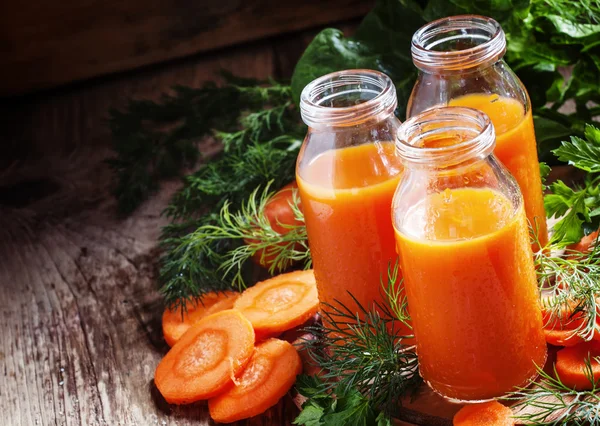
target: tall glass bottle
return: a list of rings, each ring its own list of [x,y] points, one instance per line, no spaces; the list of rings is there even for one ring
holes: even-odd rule
[[[495,154],[517,180],[524,198],[526,215],[542,246],[548,241],[547,229],[537,151],[530,101],[525,88],[503,59],[506,47],[506,37],[501,27],[494,19],[473,15],[465,15],[444,18],[425,25],[414,34],[412,41],[412,56],[414,64],[420,71],[408,104],[407,115],[411,117],[433,106],[450,105],[476,108],[486,113],[491,119],[496,130],[497,140]],[[534,251],[539,247],[534,245]]]
[[[480,401],[500,396],[536,376],[536,366],[544,366],[547,348],[543,331],[536,276],[522,196],[514,179],[494,155],[495,138],[493,126],[486,115],[475,109],[460,107],[442,107],[429,110],[406,121],[398,131],[397,148],[405,168],[394,198],[392,214],[404,278],[404,284],[415,335],[421,375],[434,390],[446,397],[462,401]]]
[[[348,292],[366,309],[372,308],[375,302],[382,303],[380,280],[387,278],[388,263],[396,261],[394,235],[390,214],[392,198],[402,171],[401,163],[396,154],[394,141],[399,122],[394,113],[397,103],[395,87],[389,77],[379,72],[367,70],[349,70],[325,75],[308,84],[302,92],[300,104],[302,118],[309,128],[298,158],[296,176],[304,213],[319,295],[321,303],[336,305],[336,299],[354,311],[358,308]]]

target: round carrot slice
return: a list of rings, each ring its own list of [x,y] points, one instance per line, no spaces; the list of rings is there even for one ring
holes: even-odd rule
[[[186,310],[182,316],[180,309],[173,310],[166,308],[163,314],[162,321],[163,336],[168,345],[172,347],[191,326],[199,321],[204,317],[220,311],[233,308],[235,300],[239,297],[240,293],[232,291],[227,291],[223,292],[213,292],[205,294],[199,299],[194,301],[190,300],[186,302]]]
[[[600,356],[600,342],[594,341],[582,343],[576,346],[563,349],[557,352],[555,367],[557,375],[564,384],[574,389],[581,390],[588,390],[593,388],[592,384],[586,374],[586,361],[589,357],[591,364],[594,383],[600,380],[600,363],[594,358]]]
[[[575,331],[584,324],[585,320],[583,313],[579,312],[574,313],[574,308],[566,307],[561,307],[558,318],[547,310],[543,309],[543,315],[544,331],[546,342],[555,346],[564,346],[568,347],[576,345],[584,341],[582,337],[576,334]]]
[[[494,400],[490,402],[470,405],[467,405],[460,409],[455,415],[453,419],[453,426],[513,426],[515,423],[511,409]]]
[[[284,396],[293,385],[297,376],[302,370],[302,363],[299,355],[290,343],[279,339],[269,339],[257,346],[248,365],[234,383],[233,387],[208,401],[210,415],[216,422],[229,423],[248,418],[261,414],[274,405]]]
[[[312,270],[307,270],[282,274],[258,283],[254,286],[244,291],[234,304],[234,308],[239,310],[249,319],[258,335],[274,335],[301,325],[317,312],[319,304],[315,278]]]
[[[210,398],[222,392],[236,374],[240,373],[249,361],[254,349],[254,332],[251,324],[242,314],[235,310],[226,310],[211,315],[204,318],[190,328],[163,358],[157,367],[154,380],[157,387],[167,402],[175,404],[183,404]]]

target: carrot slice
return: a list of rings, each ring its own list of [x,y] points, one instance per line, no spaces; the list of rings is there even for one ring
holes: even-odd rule
[[[561,307],[558,318],[545,309],[543,312],[544,333],[547,343],[556,346],[563,346],[570,347],[579,344],[585,340],[580,336],[575,334],[575,330],[582,326],[585,320],[583,313],[579,312],[573,313],[574,308]]]
[[[162,318],[162,327],[164,339],[171,348],[189,328],[206,316],[228,309],[232,309],[235,301],[239,297],[240,293],[232,291],[226,291],[224,292],[212,292],[206,294],[196,301],[191,301],[186,302],[186,310],[182,317],[181,311],[178,309],[172,310],[167,307],[164,312]]]
[[[570,251],[582,253],[587,253],[591,252],[598,239],[599,235],[599,230],[597,230],[585,236],[577,243],[572,244],[567,247],[567,253],[571,252]]]
[[[240,373],[249,361],[254,349],[254,332],[251,324],[242,314],[235,310],[226,310],[211,315],[204,318],[190,328],[171,349],[161,361],[157,367],[154,380],[157,387],[167,402],[175,404],[183,404],[210,398],[220,393],[229,385],[236,374]]]
[[[294,198],[294,192],[298,187],[295,180],[276,192],[266,204],[264,210],[264,214],[274,231],[281,235],[288,234],[291,230],[284,225],[302,225],[302,222],[298,221],[291,206]],[[270,246],[256,252],[253,256],[253,261],[260,266],[267,268],[271,266],[277,257],[273,252],[274,247]],[[257,240],[248,239],[244,240],[246,244],[256,243]],[[298,242],[294,247],[299,250],[302,248]],[[285,243],[281,243],[280,246],[285,246]]]
[[[492,401],[486,403],[467,405],[460,409],[455,415],[453,419],[453,426],[513,426],[515,423],[511,409],[503,405],[496,401]]]
[[[594,358],[600,356],[600,342],[596,341],[592,341],[579,344],[576,346],[563,349],[557,352],[555,367],[557,375],[564,384],[574,389],[581,390],[587,390],[592,388],[592,384],[586,374],[586,360],[589,358],[591,362],[593,379],[596,383],[600,378],[600,363]]]
[[[258,283],[254,286],[245,290],[235,303],[234,307],[244,314],[251,322],[257,335],[274,335],[290,329],[300,325],[316,314],[319,304],[315,278],[312,270],[307,270],[282,274]]]
[[[302,372],[302,363],[299,355],[290,343],[279,339],[270,339],[256,346],[254,353],[249,363],[230,389],[208,401],[210,415],[216,422],[229,423],[248,418],[261,414],[274,405],[285,395],[295,382],[296,376]]]

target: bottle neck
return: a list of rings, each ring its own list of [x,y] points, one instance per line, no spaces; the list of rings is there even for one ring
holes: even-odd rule
[[[421,168],[435,170],[441,170],[458,167],[474,161],[480,161],[492,154],[495,144],[495,134],[493,125],[487,115],[475,109],[462,107],[441,107],[430,109],[409,119],[400,126],[397,135],[396,146],[398,154],[407,168]]]
[[[300,100],[300,108],[303,121],[310,127],[314,129],[333,128],[340,128],[379,122],[388,118],[393,114],[397,105],[396,90],[390,78],[382,73],[370,70],[348,70],[328,74],[317,79],[308,84],[302,92]]]
[[[422,27],[413,35],[411,49],[413,61],[416,67],[423,72],[438,74],[448,74],[463,73],[483,67],[489,67],[503,57],[506,50],[506,40],[505,35],[499,23],[490,18],[476,15],[460,15],[436,20]]]

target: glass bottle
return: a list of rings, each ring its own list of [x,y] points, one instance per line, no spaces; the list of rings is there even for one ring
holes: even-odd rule
[[[506,47],[506,37],[501,27],[494,19],[473,15],[464,15],[445,18],[426,24],[412,36],[412,57],[419,74],[408,103],[407,116],[411,117],[433,106],[450,105],[472,107],[483,111],[490,117],[496,130],[497,140],[495,154],[517,180],[524,198],[526,215],[542,247],[547,243],[548,237],[536,143],[529,97],[522,83],[503,60]],[[534,252],[540,247],[537,243],[533,245]]]
[[[387,277],[388,263],[396,260],[394,233],[390,215],[392,198],[402,171],[401,163],[395,152],[395,134],[400,123],[394,114],[397,103],[395,87],[389,77],[379,72],[368,70],[347,70],[322,76],[306,86],[301,95],[300,106],[303,121],[308,125],[308,132],[298,156],[296,174],[307,230],[320,301],[335,306],[338,300],[353,311],[360,311],[348,291],[366,309],[372,308],[375,303],[382,303],[380,280]]]
[[[404,277],[404,284],[417,346],[421,375],[431,388],[445,397],[460,401],[481,401],[500,396],[536,376],[536,365],[544,366],[547,349],[543,331],[536,276],[522,196],[514,179],[494,155],[495,133],[489,117],[478,110],[461,107],[443,107],[431,109],[406,121],[399,129],[396,146],[405,168],[393,201],[392,213],[398,250]]]

